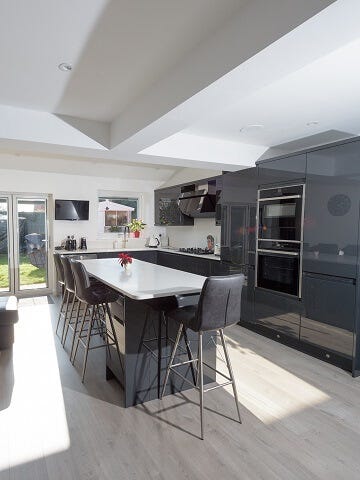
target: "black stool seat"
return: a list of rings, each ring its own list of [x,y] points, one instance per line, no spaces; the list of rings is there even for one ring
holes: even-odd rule
[[[117,301],[120,297],[119,293],[115,291],[109,287],[100,282],[93,282],[90,280],[91,284],[88,288],[83,290],[81,293],[80,299],[90,305],[96,305],[104,303],[112,303]]]
[[[193,331],[196,327],[197,313],[197,305],[191,305],[187,306],[173,310],[167,311],[167,316],[169,320],[173,320],[180,324],[181,322],[185,328],[189,328]]]

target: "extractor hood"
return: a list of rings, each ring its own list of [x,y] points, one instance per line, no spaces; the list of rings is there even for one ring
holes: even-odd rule
[[[214,190],[210,184],[203,185],[199,185],[196,189],[190,191],[186,191],[181,194],[178,200],[179,207],[181,212],[186,215],[195,218],[210,218],[215,217],[216,195]]]

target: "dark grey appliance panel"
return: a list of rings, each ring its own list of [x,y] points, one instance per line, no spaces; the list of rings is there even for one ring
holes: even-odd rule
[[[259,289],[255,289],[255,294],[254,298],[255,302],[255,323],[260,326],[277,331],[279,340],[283,336],[299,339],[300,325],[300,315],[302,306],[300,301],[296,299],[282,295]]]
[[[344,277],[355,278],[357,273],[358,237],[360,177],[360,142],[356,141],[307,153],[307,175],[305,201],[304,250],[303,267],[304,271]]]
[[[242,293],[241,317],[240,322],[254,323],[254,298],[255,276],[255,268],[252,266],[248,266],[246,270],[246,281]]]
[[[282,158],[258,163],[259,183],[260,185],[264,185],[281,182],[285,183],[289,180],[292,184],[294,180],[302,179],[305,177],[306,169],[306,154],[298,154]]]
[[[303,277],[303,292],[304,312],[301,318],[300,341],[319,347],[325,350],[326,358],[331,360],[332,353],[348,358],[352,358],[353,346],[355,306],[356,288],[355,281],[351,279],[328,277],[322,275],[305,273]]]

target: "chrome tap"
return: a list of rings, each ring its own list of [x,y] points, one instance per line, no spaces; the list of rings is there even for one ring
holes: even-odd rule
[[[126,245],[128,241],[130,234],[130,230],[128,226],[124,226],[123,231],[123,235],[122,248],[126,248]]]

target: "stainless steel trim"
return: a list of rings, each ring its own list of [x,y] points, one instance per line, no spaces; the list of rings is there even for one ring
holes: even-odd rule
[[[282,251],[266,249],[258,249],[257,252],[260,253],[271,253],[277,255],[277,254],[284,255],[295,256],[299,256],[299,252]]]
[[[300,244],[301,242],[301,240],[286,240],[274,239],[258,238],[258,241],[269,241],[280,243],[289,243]]]
[[[261,202],[273,200],[277,200],[298,199],[302,197],[302,195],[287,195],[289,196],[283,195],[285,196],[271,197],[263,198],[259,198],[258,201]]]
[[[301,228],[301,237],[300,235],[301,241],[300,250],[299,271],[299,279],[298,296],[301,300],[302,296],[302,282],[303,274],[302,270],[303,264],[303,248],[304,232],[304,228],[305,206],[305,200],[306,186],[307,185],[303,184],[302,206]]]
[[[260,192],[261,191],[273,190],[276,189],[285,188],[289,188],[299,186],[304,186],[304,183],[299,183],[301,184],[282,185],[274,186],[265,188],[261,188],[257,190]]]

